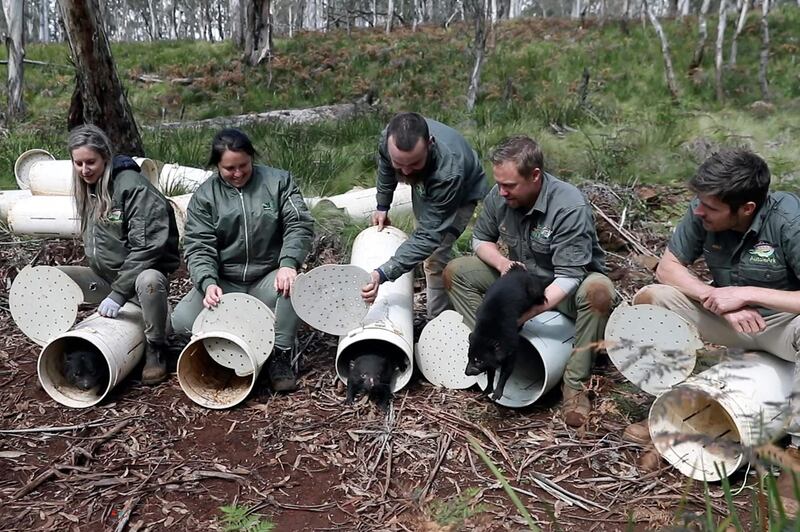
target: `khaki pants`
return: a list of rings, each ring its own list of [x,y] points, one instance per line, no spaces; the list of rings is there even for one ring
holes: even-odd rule
[[[427,309],[427,316],[429,320],[434,318],[451,306],[443,281],[443,272],[446,266],[453,256],[453,245],[466,228],[476,208],[476,202],[458,208],[451,232],[447,233],[441,243],[423,264],[426,279]]]
[[[299,319],[289,299],[281,296],[274,288],[274,282],[278,269],[271,272],[257,282],[250,284],[237,283],[221,279],[218,284],[224,293],[246,293],[255,297],[272,309],[275,315],[275,347],[281,349],[293,349],[297,329],[299,324]],[[172,325],[176,333],[190,333],[195,320],[203,309],[204,294],[193,287],[184,297],[176,307],[172,315]]]
[[[136,295],[130,301],[140,306],[145,327],[144,331],[146,339],[152,343],[163,344],[166,340],[169,325],[168,321],[169,313],[168,295],[169,285],[168,279],[162,272],[149,268],[138,275],[135,282]],[[110,294],[112,286],[88,267],[80,266],[59,266],[58,268],[65,273],[78,284],[83,293],[85,303],[98,304]]]
[[[800,392],[800,375],[797,364],[800,352],[800,316],[788,313],[777,313],[764,317],[766,324],[765,330],[755,334],[739,333],[723,318],[707,310],[698,302],[691,299],[672,286],[657,284],[641,288],[633,298],[633,304],[653,304],[674,311],[688,321],[696,326],[703,340],[707,342],[750,351],[765,351],[787,361],[795,363],[793,397],[797,397]],[[800,434],[800,425],[798,425],[798,415],[794,413],[791,430],[793,437]],[[800,405],[792,404],[792,409],[795,413]]]
[[[612,281],[601,273],[591,273],[583,281],[575,292],[559,304],[555,309],[576,321],[575,347],[567,364],[563,379],[564,384],[574,389],[582,389],[583,385],[590,377],[598,343],[604,338],[605,327],[612,309],[619,303]],[[499,277],[499,273],[476,256],[456,258],[447,265],[444,275],[445,285],[454,309],[462,315],[466,324],[473,330],[477,311],[489,286]]]

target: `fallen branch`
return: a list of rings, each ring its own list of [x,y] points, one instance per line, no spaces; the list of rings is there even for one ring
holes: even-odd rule
[[[220,117],[202,120],[164,123],[154,126],[143,126],[147,130],[166,129],[170,130],[188,128],[206,128],[213,129],[225,127],[240,127],[254,124],[277,123],[292,125],[309,125],[323,122],[349,119],[373,108],[374,98],[369,92],[354,102],[301,109],[278,110],[261,113],[255,113],[226,117]]]
[[[80,424],[64,426],[42,427],[35,427],[23,429],[8,429],[0,430],[0,434],[21,434],[41,432],[63,432],[107,425],[113,424],[113,421],[105,420],[97,420]]]
[[[62,468],[66,470],[72,466],[78,466],[82,465],[81,457],[85,457],[87,461],[93,457],[94,453],[101,445],[115,436],[131,422],[130,417],[120,422],[111,429],[99,437],[92,445],[89,452],[79,447],[73,447],[63,454],[61,458],[71,455],[71,464]],[[18,490],[11,496],[11,500],[15,500],[31,492],[60,473],[61,466],[53,466],[43,473],[34,478],[27,484]]]
[[[640,254],[658,258],[655,254],[643,245],[627,230],[613,220],[598,206],[592,202],[591,205],[603,219],[613,227],[620,235],[625,240]]]

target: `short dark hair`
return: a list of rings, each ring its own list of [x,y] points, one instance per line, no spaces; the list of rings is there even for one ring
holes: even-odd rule
[[[537,168],[544,172],[544,158],[541,149],[536,141],[525,135],[516,135],[504,139],[496,146],[492,150],[489,157],[490,162],[494,165],[500,165],[509,161],[514,163],[519,174],[524,177],[528,177]]]
[[[257,153],[251,141],[247,135],[239,129],[233,128],[226,128],[218,132],[212,140],[211,151],[208,163],[208,167],[215,167],[221,159],[225,151],[229,150],[246,153],[252,157],[256,157]]]
[[[426,143],[430,137],[428,125],[425,119],[421,114],[413,112],[406,112],[395,115],[388,124],[387,131],[387,139],[392,137],[395,145],[400,151],[412,151],[421,138]]]
[[[688,187],[696,194],[715,196],[730,207],[732,211],[736,211],[747,202],[753,201],[759,209],[766,200],[770,183],[770,172],[767,164],[761,157],[746,149],[723,150],[714,154],[701,164],[694,176],[689,180]]]

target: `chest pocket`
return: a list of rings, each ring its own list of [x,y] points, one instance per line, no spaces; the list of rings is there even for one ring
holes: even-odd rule
[[[531,236],[528,241],[528,245],[532,256],[538,265],[548,270],[552,270],[552,247],[549,241],[541,240]]]
[[[778,289],[786,289],[788,286],[788,274],[785,266],[779,264],[773,265],[764,265],[742,264],[739,269],[739,274],[742,281],[742,285]]]
[[[500,240],[509,250],[512,260],[524,260],[525,257],[520,257],[519,254],[520,253],[519,246],[519,238],[509,231],[501,228],[500,231]]]

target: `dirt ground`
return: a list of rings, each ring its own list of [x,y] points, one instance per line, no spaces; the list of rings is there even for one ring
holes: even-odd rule
[[[545,530],[649,530],[693,520],[704,511],[703,486],[685,479],[663,461],[655,471],[643,471],[638,460],[648,450],[620,439],[626,424],[644,417],[650,398],[634,389],[607,361],[600,359],[591,383],[596,405],[586,426],[577,431],[567,427],[558,413],[560,394],[557,389],[529,408],[514,410],[497,406],[475,389],[459,391],[436,388],[416,374],[410,385],[395,395],[391,410],[386,415],[364,399],[352,407],[343,405],[345,391],[334,372],[336,338],[304,328],[299,338],[305,356],[299,392],[276,396],[262,389],[234,409],[215,411],[198,406],[184,394],[173,374],[167,383],[151,388],[138,383],[138,369],[101,405],[83,410],[68,409],[53,401],[39,385],[35,366],[40,349],[17,330],[7,309],[7,289],[15,273],[39,251],[38,264],[80,263],[83,250],[72,241],[16,243],[9,235],[0,245],[3,290],[0,294],[0,459],[0,530],[222,530],[220,506],[243,505],[277,524],[275,530],[522,530],[526,524],[497,480],[465,438],[472,434],[508,480],[536,523]],[[601,190],[586,191],[613,223],[597,221],[614,279],[622,295],[629,298],[637,288],[652,281],[653,260],[642,249],[658,255],[675,214],[674,205],[687,199],[681,192],[640,188],[631,196],[638,199],[620,224],[624,195]],[[722,514],[725,505],[719,486],[711,486],[711,505]],[[174,300],[189,288],[184,274],[173,281]],[[627,241],[615,224],[626,227],[635,238]],[[735,485],[747,479],[741,472],[730,480]]]

